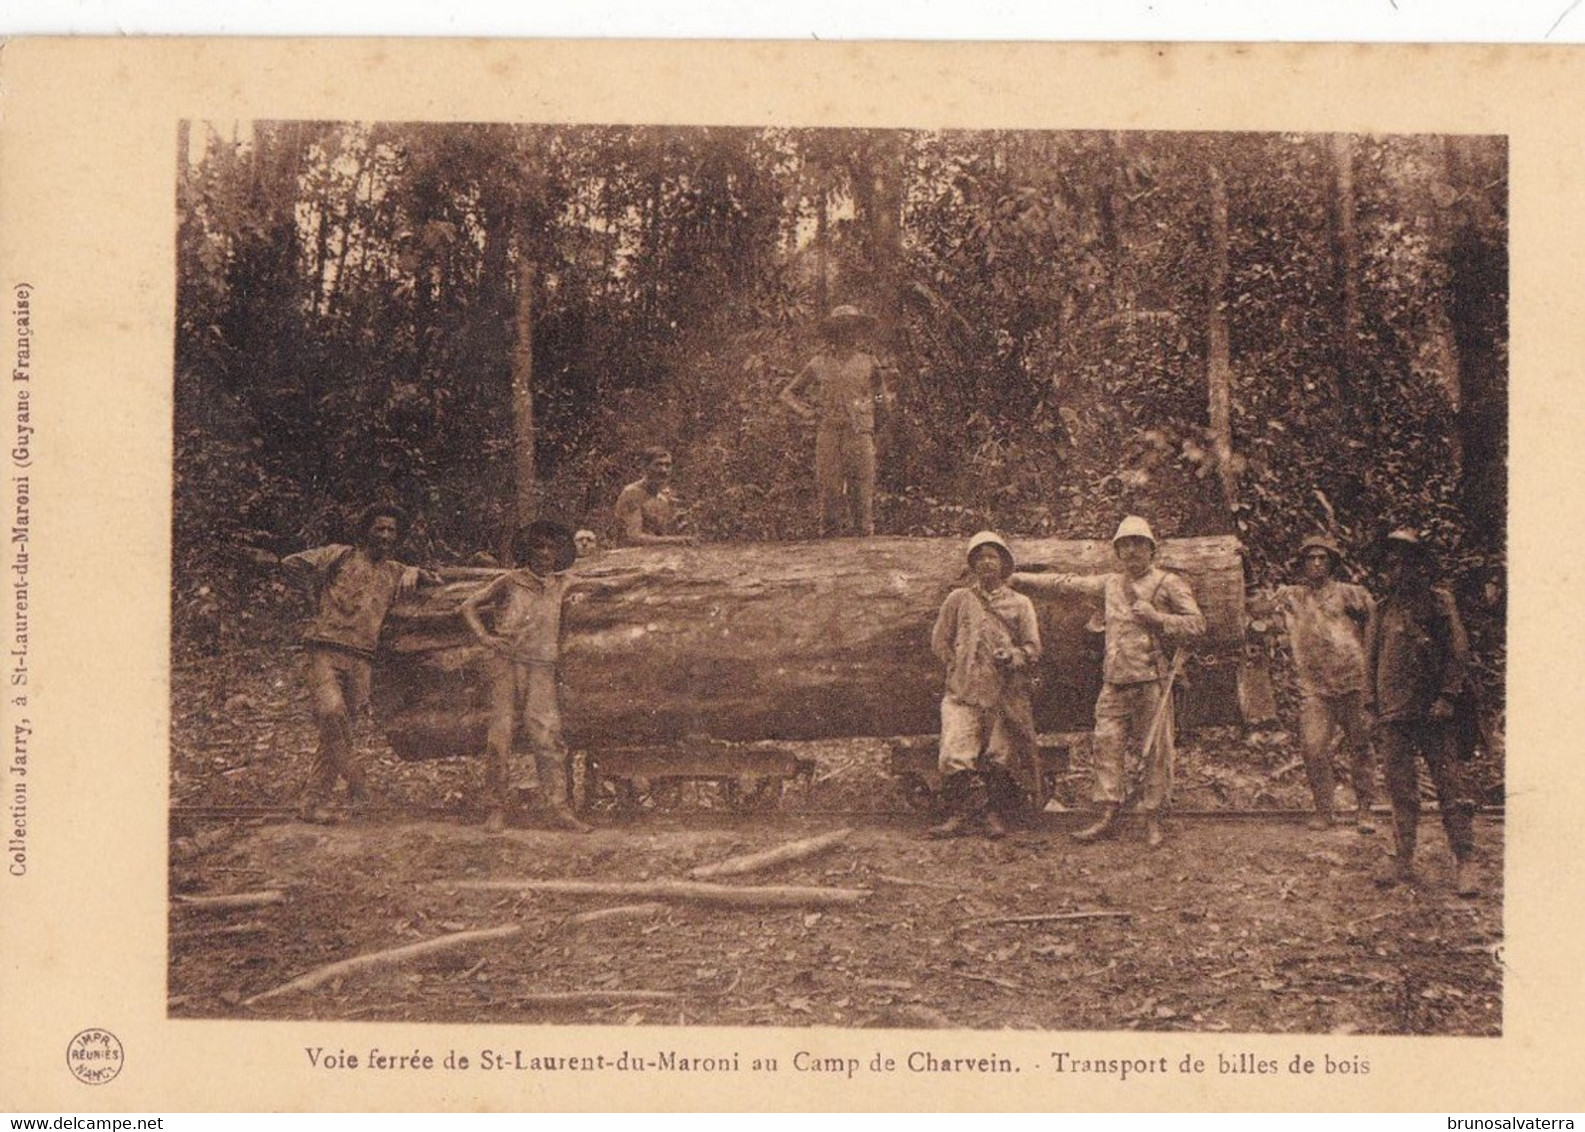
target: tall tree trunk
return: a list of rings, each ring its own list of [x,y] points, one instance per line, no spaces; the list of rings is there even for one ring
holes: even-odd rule
[[[872,151],[872,166],[869,173],[873,179],[872,214],[868,217],[876,285],[875,290],[876,315],[880,341],[890,347],[896,344],[901,300],[902,242],[901,218],[904,187],[905,138],[899,131],[886,131],[878,135]]]
[[[1235,514],[1238,498],[1237,472],[1234,464],[1231,415],[1231,370],[1226,298],[1228,267],[1228,204],[1225,182],[1219,170],[1210,169],[1210,276],[1207,294],[1207,372],[1210,430],[1216,466],[1229,519]]]
[[[1337,394],[1345,410],[1354,404],[1360,381],[1359,364],[1359,345],[1360,323],[1358,250],[1353,163],[1354,142],[1352,136],[1341,134],[1332,136],[1333,180],[1333,234],[1334,268],[1339,307],[1340,348],[1338,354]]]
[[[829,276],[829,195],[823,168],[817,165],[815,255],[817,276],[816,283],[816,315],[822,319],[830,309]]]
[[[512,362],[512,383],[514,475],[515,492],[511,526],[520,526],[533,521],[536,512],[535,495],[536,482],[533,383],[533,295],[537,272],[535,263],[525,260],[519,271],[516,325],[517,330]]]
[[[1445,139],[1450,187],[1455,191],[1449,247],[1450,286],[1449,317],[1457,347],[1457,426],[1463,458],[1460,488],[1463,507],[1479,543],[1498,551],[1504,547],[1507,511],[1507,448],[1508,386],[1504,345],[1508,328],[1508,262],[1506,234],[1507,152],[1502,138],[1462,137]]]

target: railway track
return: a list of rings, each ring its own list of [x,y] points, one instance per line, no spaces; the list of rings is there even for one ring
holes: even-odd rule
[[[599,828],[749,827],[787,828],[810,818],[857,820],[884,827],[913,828],[927,825],[934,819],[916,811],[796,808],[750,813],[719,809],[692,808],[676,810],[594,811],[589,815]],[[194,826],[225,822],[297,822],[296,806],[206,806],[174,805],[169,810],[171,827]],[[1202,824],[1234,823],[1301,824],[1314,813],[1306,809],[1174,809],[1166,815],[1169,821]],[[479,815],[475,810],[450,807],[416,807],[374,807],[344,819],[347,823],[394,824],[405,822],[442,822],[465,825],[478,823]],[[1093,816],[1089,810],[1061,810],[1033,814],[1027,827],[1032,831],[1058,831],[1087,821]],[[1480,819],[1503,821],[1504,807],[1482,806],[1475,811]],[[1385,826],[1391,815],[1387,807],[1377,807],[1373,812]],[[1437,816],[1435,805],[1421,808],[1422,821]]]

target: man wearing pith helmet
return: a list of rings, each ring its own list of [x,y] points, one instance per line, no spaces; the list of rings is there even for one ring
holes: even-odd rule
[[[932,837],[959,836],[979,816],[974,787],[976,776],[985,783],[985,836],[996,840],[1006,835],[1006,821],[1022,799],[1017,777],[1032,770],[1035,736],[1028,672],[1042,651],[1033,602],[1004,585],[1014,568],[1014,557],[1003,538],[987,530],[971,538],[966,555],[974,583],[951,591],[942,607],[932,633],[932,651],[947,667],[946,691],[942,701],[939,762],[948,819],[930,831]]]
[[[1300,698],[1299,725],[1301,747],[1316,811],[1308,823],[1312,829],[1325,830],[1333,825],[1335,787],[1331,749],[1334,736],[1340,732],[1352,755],[1352,784],[1356,798],[1355,827],[1362,833],[1375,832],[1369,813],[1375,796],[1375,772],[1364,704],[1366,682],[1364,641],[1376,603],[1364,588],[1336,578],[1344,557],[1339,544],[1324,535],[1313,535],[1302,542],[1299,554],[1300,583],[1279,587],[1274,604],[1284,619]]]
[[[1172,716],[1169,687],[1171,667],[1169,652],[1178,642],[1204,634],[1206,624],[1187,581],[1155,567],[1156,540],[1146,519],[1127,515],[1111,541],[1120,569],[1114,572],[1091,575],[1052,573],[1014,573],[1009,583],[1014,590],[1040,599],[1077,594],[1102,602],[1106,634],[1102,689],[1096,704],[1093,743],[1094,799],[1101,811],[1096,821],[1073,836],[1084,843],[1112,834],[1128,792],[1125,772],[1127,753],[1144,758],[1141,809],[1145,813],[1147,840],[1153,848],[1165,838],[1159,816],[1170,800],[1173,759]],[[1145,749],[1155,724],[1155,740]]]

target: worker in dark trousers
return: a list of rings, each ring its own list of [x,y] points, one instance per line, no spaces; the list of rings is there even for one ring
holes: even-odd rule
[[[1368,656],[1369,691],[1377,718],[1376,739],[1393,808],[1395,851],[1376,880],[1385,886],[1412,881],[1420,803],[1417,767],[1422,758],[1434,784],[1442,822],[1455,863],[1454,884],[1459,896],[1476,896],[1480,890],[1471,862],[1474,850],[1472,811],[1459,790],[1455,744],[1455,708],[1467,678],[1469,652],[1466,634],[1452,592],[1432,585],[1433,559],[1430,550],[1415,531],[1397,530],[1387,537],[1386,594],[1378,604],[1369,639]]]

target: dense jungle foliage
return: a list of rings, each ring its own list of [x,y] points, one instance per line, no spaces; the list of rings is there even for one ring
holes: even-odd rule
[[[359,503],[386,495],[416,516],[408,557],[453,563],[495,546],[516,515],[516,455],[532,444],[537,510],[608,531],[615,493],[637,474],[644,445],[671,446],[688,528],[706,540],[787,539],[814,535],[813,436],[775,397],[818,344],[821,313],[854,302],[879,317],[876,348],[896,367],[897,400],[880,431],[879,530],[895,534],[963,534],[989,525],[1013,534],[1107,537],[1124,511],[1149,515],[1162,536],[1236,532],[1248,548],[1252,583],[1280,578],[1300,537],[1326,529],[1353,549],[1368,580],[1368,548],[1385,530],[1409,524],[1428,531],[1459,594],[1498,627],[1506,518],[1507,326],[1507,154],[1503,138],[1066,132],[966,132],[259,122],[183,125],[178,191],[174,590],[177,633],[229,634],[259,599],[288,600],[268,564],[276,554],[338,537]],[[526,436],[512,382],[531,362],[532,434]]]

